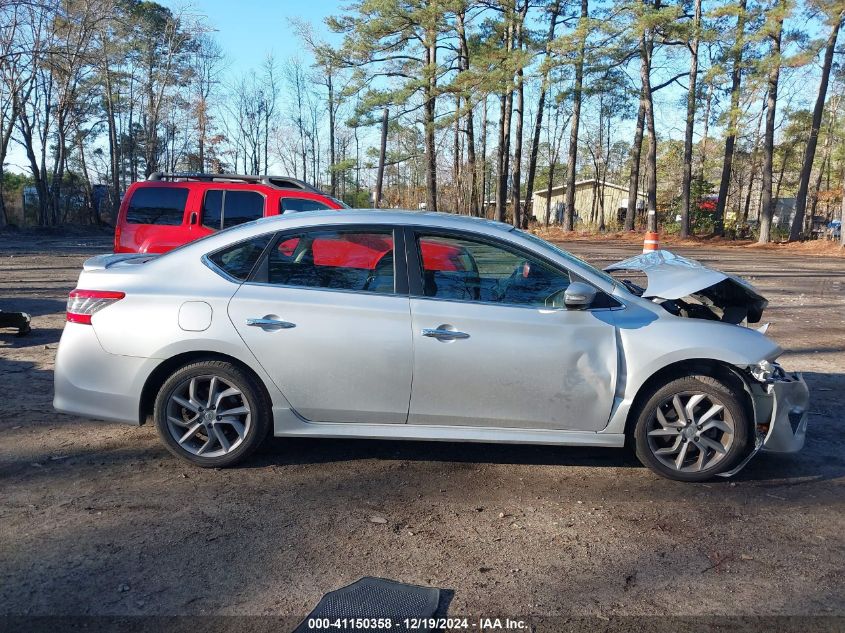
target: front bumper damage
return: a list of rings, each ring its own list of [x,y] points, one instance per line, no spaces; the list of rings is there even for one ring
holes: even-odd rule
[[[751,377],[747,381],[748,389],[753,401],[756,425],[755,446],[751,453],[736,467],[720,476],[729,477],[739,472],[760,450],[779,453],[792,453],[802,450],[805,440],[808,416],[809,390],[801,374],[785,372],[778,367],[776,374],[764,381],[758,381]]]
[[[762,449],[770,452],[789,453],[796,452],[802,449],[805,441],[808,414],[809,392],[801,373],[785,374],[785,375],[764,386],[772,406],[772,410],[769,420],[768,429],[760,429],[765,431],[765,436],[762,442]]]

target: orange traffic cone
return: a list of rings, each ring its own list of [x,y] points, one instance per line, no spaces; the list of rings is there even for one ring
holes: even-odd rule
[[[657,232],[646,232],[644,240],[643,253],[647,253],[659,250],[659,236]]]

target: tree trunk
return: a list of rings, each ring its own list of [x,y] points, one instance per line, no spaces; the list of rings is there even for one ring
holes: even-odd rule
[[[337,197],[337,175],[335,170],[336,158],[336,133],[335,129],[336,123],[336,117],[334,87],[331,72],[327,73],[326,82],[328,90],[329,135],[330,185],[330,193],[333,197]]]
[[[767,82],[767,105],[763,147],[763,163],[761,189],[760,224],[758,243],[765,244],[770,240],[771,226],[774,208],[774,201],[772,196],[773,174],[774,137],[780,65],[782,30],[787,0],[780,0],[777,8],[779,12],[776,19],[774,31],[771,35],[772,43],[771,57]]]
[[[522,227],[521,201],[521,170],[523,125],[524,121],[523,110],[524,96],[523,73],[521,69],[518,73],[516,95],[515,116],[516,114],[515,129],[512,187],[512,219],[514,227]]]
[[[544,226],[547,227],[550,225],[551,208],[551,202],[553,186],[553,180],[556,160],[552,160],[549,169],[547,192],[547,201],[544,222]]]
[[[510,129],[512,112],[513,84],[511,80],[500,95],[499,146],[497,152],[498,163],[497,168],[497,192],[495,216],[496,221],[505,221],[506,217],[508,178],[510,154],[509,148],[510,138]],[[505,32],[505,43],[506,56],[509,61],[513,49],[514,17],[511,12],[507,18],[508,22]]]
[[[803,226],[809,183],[822,119],[834,52],[844,13],[840,12],[836,17],[826,44],[825,54],[817,97],[813,112],[810,136],[806,146],[800,175],[798,192],[796,196],[795,216],[792,223],[789,236],[789,242],[795,241],[800,238]]]
[[[641,90],[639,106],[635,129],[635,135],[631,151],[631,166],[629,184],[628,203],[625,216],[624,229],[627,231],[633,231],[635,227],[636,211],[638,199],[641,155],[645,121],[645,109],[643,92]]]
[[[507,106],[507,98],[504,92],[499,96],[500,106],[500,112],[499,129],[497,153],[497,169],[496,174],[497,178],[495,211],[494,214],[494,220],[500,222],[504,221],[505,215],[506,183],[506,177],[503,173],[505,169],[505,158],[506,154],[505,143],[506,134],[505,125]]]
[[[695,0],[694,19],[694,34],[690,44],[691,62],[688,82],[687,109],[685,131],[682,190],[681,216],[680,237],[685,238],[689,236],[690,230],[690,217],[691,195],[693,139],[696,104],[696,91],[699,39],[699,32],[701,21],[701,10],[702,0]]]
[[[644,33],[641,43],[641,77],[644,112],[646,126],[648,133],[648,148],[646,160],[646,231],[657,232],[656,199],[656,165],[657,143],[654,117],[653,98],[651,88],[651,56],[653,52],[653,36],[649,29]],[[659,2],[654,2],[656,8]]]
[[[460,140],[461,136],[460,123],[461,95],[459,93],[455,95],[456,103],[453,137],[453,172],[452,176],[453,180],[453,213],[461,213],[462,190],[461,183],[462,176],[461,171],[461,155]]]
[[[478,183],[475,149],[475,138],[472,96],[468,94],[466,98],[466,132],[467,154],[467,170],[470,176],[469,199],[469,213],[474,216],[478,214],[478,195],[477,191]],[[470,68],[469,49],[465,28],[465,13],[461,11],[456,14],[457,28],[459,39],[461,63],[461,71],[465,72]]]
[[[428,75],[424,92],[424,118],[426,162],[426,209],[433,212],[437,212],[437,195],[436,172],[437,165],[436,156],[435,133],[436,83],[437,45],[436,41],[437,33],[429,30],[426,52],[426,66],[425,71]]]
[[[486,218],[487,212],[486,204],[487,200],[488,167],[487,166],[487,138],[488,116],[488,97],[485,93],[482,103],[481,138],[480,155],[481,177],[481,185],[479,195],[479,212],[481,216]]]
[[[374,204],[374,208],[380,208],[381,204],[383,188],[386,153],[387,136],[388,126],[388,108],[384,108],[382,116],[380,147],[379,160],[377,173],[375,199]]]
[[[567,173],[563,227],[566,232],[574,229],[575,207],[575,191],[577,152],[582,96],[585,55],[587,32],[587,21],[589,13],[588,0],[581,0],[581,8],[579,24],[580,31],[581,29],[578,55],[575,65],[575,81],[573,95],[573,107],[567,163]]]
[[[521,199],[521,170],[523,138],[524,112],[524,72],[521,65],[516,74],[516,103],[515,108],[516,118],[514,134],[514,146],[512,192],[512,218],[513,226],[518,228],[523,226]],[[529,0],[524,0],[516,23],[515,32],[516,49],[521,52],[524,44],[524,23],[528,9]]]
[[[841,203],[840,208],[840,247],[845,248],[845,225],[845,203],[845,166],[843,166],[843,176],[842,180],[843,184],[843,194]]]
[[[526,185],[526,192],[523,213],[524,217],[529,218],[532,211],[533,192],[540,141],[547,91],[547,84],[549,72],[549,63],[551,55],[551,48],[547,45],[541,79],[541,87],[538,102],[538,106],[533,129],[533,138],[530,152]],[[550,16],[550,24],[546,42],[550,43],[553,39],[560,10],[560,0],[555,0],[549,8]],[[545,216],[548,218],[548,209]]]
[[[731,75],[732,79],[730,108],[722,172],[718,197],[714,217],[714,234],[720,236],[724,234],[724,217],[730,183],[735,143],[740,116],[739,105],[742,70],[742,61],[747,0],[740,0],[736,28],[732,70]]]

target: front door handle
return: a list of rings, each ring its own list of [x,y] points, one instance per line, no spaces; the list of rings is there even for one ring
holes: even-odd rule
[[[262,318],[250,318],[246,319],[246,326],[253,326],[270,329],[271,328],[288,329],[296,327],[294,323],[271,318],[264,317]]]
[[[441,340],[467,339],[471,336],[464,332],[442,328],[426,328],[421,331],[422,336],[434,338]]]

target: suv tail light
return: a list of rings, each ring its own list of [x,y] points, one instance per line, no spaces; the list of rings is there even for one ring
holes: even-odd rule
[[[125,293],[116,291],[106,291],[75,289],[69,293],[67,304],[67,321],[75,323],[90,324],[93,314],[125,297]]]

